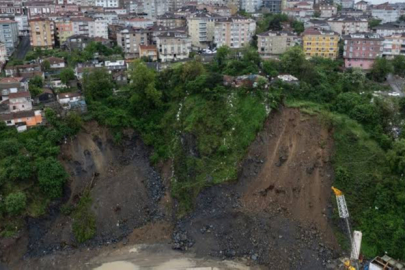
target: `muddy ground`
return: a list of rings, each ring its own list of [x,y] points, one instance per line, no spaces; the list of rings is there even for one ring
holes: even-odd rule
[[[168,195],[168,181],[170,177],[170,163],[159,167],[159,173],[149,163],[150,151],[133,132],[128,132],[120,147],[113,143],[111,134],[104,128],[99,127],[96,123],[90,123],[77,137],[62,147],[61,159],[72,176],[69,191],[64,201],[51,207],[50,214],[43,218],[27,221],[29,231],[21,234],[17,241],[18,255],[9,255],[2,258],[13,269],[89,269],[82,264],[103,252],[122,248],[131,244],[169,244],[175,249],[185,251],[200,258],[212,258],[220,260],[241,260],[249,265],[260,265],[265,269],[324,269],[330,260],[337,257],[339,250],[329,222],[331,210],[331,186],[334,173],[329,160],[334,148],[331,133],[322,126],[316,118],[302,113],[295,109],[282,108],[278,112],[272,113],[241,163],[238,181],[206,189],[197,198],[195,212],[177,221],[172,211],[173,204]],[[90,187],[93,200],[92,209],[96,215],[97,231],[96,237],[84,245],[77,245],[72,233],[72,218],[58,213],[60,204],[75,204],[83,190]],[[17,259],[20,255],[25,257]]]

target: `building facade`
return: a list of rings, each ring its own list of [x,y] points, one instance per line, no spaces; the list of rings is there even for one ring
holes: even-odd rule
[[[331,31],[327,31],[315,28],[307,28],[303,33],[303,49],[305,54],[307,58],[316,57],[321,57],[333,59],[337,58],[338,50],[339,34],[335,32]]]
[[[0,20],[0,42],[4,44],[6,48],[7,52],[8,57],[9,56],[13,53],[15,49],[18,44],[18,33],[19,35],[18,29],[17,22],[9,20]]]
[[[294,46],[300,44],[301,38],[296,34],[292,32],[284,31],[268,31],[257,35],[258,41],[258,51],[260,56],[265,59],[279,56],[285,52],[289,48]]]
[[[382,51],[383,56],[389,59],[391,59],[399,55],[405,55],[405,33],[401,34],[398,34],[390,36],[384,38],[383,45],[383,53]]]
[[[400,9],[395,8],[392,6],[387,2],[379,5],[373,6],[372,10],[371,8],[371,16],[382,21],[382,23],[392,22],[396,22],[403,13]]]
[[[375,59],[378,57],[382,56],[383,50],[383,38],[377,34],[369,33],[359,33],[355,34],[351,34],[343,37],[344,43],[344,52],[343,57],[345,61],[345,68],[360,68],[366,70],[371,69]]]
[[[34,19],[29,21],[30,29],[30,42],[32,47],[45,48],[52,48],[55,44],[55,29],[54,22],[46,19],[40,18],[36,19]]]
[[[184,33],[169,32],[164,34],[157,36],[157,46],[159,58],[162,62],[167,62],[181,60],[189,58],[189,55],[191,51],[191,40],[189,36]]]
[[[206,48],[212,45],[214,41],[215,33],[215,24],[219,17],[205,12],[198,12],[193,14],[187,19],[188,29],[188,33],[191,38],[193,48],[200,49]]]
[[[225,45],[231,48],[241,48],[249,44],[256,30],[256,23],[253,19],[247,18],[240,16],[236,16],[228,18],[220,19],[215,23],[215,38],[214,42],[218,48]]]
[[[145,30],[139,29],[128,28],[122,30],[117,33],[117,45],[121,47],[122,48],[126,58],[134,58],[139,56],[139,46],[142,45],[150,45],[149,40],[148,31],[143,31]]]
[[[360,32],[368,32],[368,19],[363,17],[339,16],[341,17],[328,18],[327,23],[331,26],[331,30],[341,35],[347,35]]]

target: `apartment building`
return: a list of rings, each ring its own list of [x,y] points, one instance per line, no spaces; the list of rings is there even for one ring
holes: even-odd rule
[[[396,56],[401,55],[405,55],[405,33],[401,33],[403,34],[397,34],[390,36],[384,38],[383,45],[383,53],[382,51],[383,56],[389,59],[393,59]]]
[[[126,58],[132,58],[139,57],[139,46],[142,45],[150,45],[148,31],[141,29],[127,28],[122,30],[117,33],[117,45],[121,47],[122,48]]]
[[[280,0],[263,0],[263,8],[267,11],[265,12],[274,13],[281,13],[282,8],[282,1]]]
[[[4,43],[0,43],[0,67],[4,66],[3,65],[8,59],[7,49]]]
[[[154,20],[159,16],[169,12],[170,4],[169,0],[144,0],[142,1],[143,7],[143,12],[147,14],[146,18]]]
[[[59,44],[62,44],[66,42],[66,41],[69,37],[74,35],[73,26],[72,21],[71,23],[70,19],[65,18],[61,18],[60,20],[55,21],[55,27],[56,37],[59,42]]]
[[[23,14],[19,15],[15,15],[14,17],[14,21],[16,21],[18,26],[19,37],[20,36],[28,36],[29,34],[29,29],[28,16]]]
[[[261,0],[241,0],[240,3],[240,7],[243,11],[244,10],[249,13],[253,13],[259,11],[261,8],[263,4],[263,1]]]
[[[0,42],[4,44],[6,48],[8,56],[12,54],[18,44],[18,29],[17,22],[10,20],[0,20]]]
[[[400,34],[405,33],[405,23],[403,22],[391,22],[389,23],[385,23],[377,26],[373,28],[373,31],[378,34],[384,37]]]
[[[331,28],[331,30],[339,34],[340,35],[347,35],[360,32],[368,32],[368,19],[364,17],[363,17],[342,16],[338,17],[329,18],[327,21]]]
[[[214,42],[218,48],[225,45],[231,48],[241,48],[249,44],[256,30],[256,22],[252,19],[248,18],[238,15],[232,17],[219,19],[215,23],[215,37]]]
[[[364,12],[368,10],[369,3],[366,1],[362,0],[354,4],[354,9],[363,11]]]
[[[54,22],[44,18],[36,18],[38,19],[33,19],[29,21],[30,29],[30,42],[32,47],[45,48],[52,48],[55,44],[55,27]]]
[[[189,36],[191,37],[191,41],[193,48],[200,49],[206,48],[210,46],[214,42],[215,32],[215,24],[220,17],[206,12],[198,11],[187,18],[188,32]]]
[[[167,62],[181,60],[188,58],[191,51],[192,42],[190,37],[185,33],[172,32],[168,32],[161,35],[157,36],[157,46],[159,58],[162,62]]]
[[[106,8],[118,8],[119,6],[119,0],[95,0],[94,3],[95,6]]]
[[[396,22],[403,13],[399,8],[396,8],[391,5],[387,2],[382,4],[373,6],[371,9],[371,13],[372,17],[379,19],[384,23],[391,22]]]
[[[108,39],[108,21],[107,21],[103,19],[95,19],[94,21],[90,22],[89,35],[89,37],[99,37],[104,39]]]
[[[272,58],[279,56],[291,47],[301,43],[301,38],[295,33],[287,31],[268,31],[263,33],[257,34],[258,41],[257,46],[258,44],[258,51],[260,56],[265,59]]]
[[[185,27],[187,22],[186,18],[183,16],[176,15],[173,13],[166,13],[157,17],[157,25],[162,26],[169,28],[172,28]]]
[[[384,39],[377,34],[371,33],[358,33],[354,34],[351,34],[343,37],[344,43],[344,52],[343,57],[345,61],[345,67],[350,68],[352,67],[367,70],[371,69],[375,59],[378,57],[382,56],[383,50],[383,43]]]
[[[330,18],[336,15],[337,13],[337,7],[335,5],[331,4],[330,4],[324,3],[326,4],[320,4],[319,7],[320,17],[323,18]]]
[[[282,13],[288,15],[286,16],[299,19],[302,18],[310,17],[314,16],[314,10],[312,9],[303,8],[291,7],[292,8],[287,8],[283,9]]]
[[[307,28],[303,33],[303,49],[305,54],[308,58],[316,56],[321,57],[335,59],[338,53],[338,48],[339,34],[332,31],[328,31],[316,28]]]

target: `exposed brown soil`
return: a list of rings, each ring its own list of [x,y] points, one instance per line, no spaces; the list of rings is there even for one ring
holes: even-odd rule
[[[325,269],[326,265],[336,254],[338,247],[328,220],[328,208],[330,211],[330,190],[333,172],[329,159],[333,149],[332,135],[318,122],[317,118],[303,114],[295,109],[282,108],[279,112],[274,112],[266,122],[263,130],[251,146],[244,161],[241,165],[241,171],[237,183],[208,188],[199,195],[194,213],[179,222],[174,235],[174,248],[189,249],[201,256],[213,256],[221,258],[246,258],[252,262],[264,265],[271,269]]]
[[[171,163],[160,164],[160,175],[149,165],[149,151],[132,132],[128,132],[121,146],[114,145],[110,132],[92,122],[73,140],[62,146],[62,159],[67,170],[72,175],[67,203],[76,204],[85,187],[91,187],[92,209],[96,215],[97,229],[96,237],[85,245],[77,245],[72,233],[72,218],[55,211],[42,219],[29,221],[29,240],[27,258],[10,264],[13,269],[88,269],[84,264],[97,255],[123,248],[131,244],[166,244],[171,242],[174,248],[190,251],[199,258],[237,259],[254,266],[261,265],[266,269],[325,269],[328,261],[336,256],[339,249],[329,223],[331,194],[330,189],[333,177],[333,171],[329,160],[333,150],[332,136],[315,117],[304,114],[296,109],[281,108],[278,112],[272,113],[241,163],[238,181],[205,189],[197,198],[194,212],[174,223],[172,203],[167,187],[171,174]],[[26,245],[22,239],[19,245]]]

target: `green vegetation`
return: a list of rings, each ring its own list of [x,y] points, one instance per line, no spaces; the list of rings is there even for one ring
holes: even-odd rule
[[[121,128],[132,127],[141,133],[143,140],[154,147],[153,162],[171,157],[174,161],[175,177],[171,184],[172,194],[180,202],[182,214],[192,209],[195,197],[203,187],[236,179],[237,165],[262,125],[270,109],[276,107],[281,98],[280,88],[265,88],[266,80],[257,81],[257,89],[224,87],[222,74],[239,75],[255,73],[259,71],[260,60],[257,51],[248,48],[238,53],[224,47],[219,49],[214,61],[208,66],[195,60],[158,73],[150,69],[141,61],[136,61],[130,69],[131,84],[120,91],[118,95],[112,95],[113,84],[105,82],[95,87],[102,78],[107,79],[106,74],[98,76],[98,71],[90,71],[84,84],[84,91],[89,104],[89,111],[96,120],[111,127],[116,133],[119,140]]]
[[[43,90],[42,91],[43,84],[43,80],[41,76],[35,75],[31,80],[30,78],[29,85],[29,90],[32,96],[35,97],[40,94],[41,94]]]
[[[381,24],[382,20],[373,18],[369,20],[369,28],[371,29]]]
[[[323,123],[334,131],[335,145],[335,154],[333,160],[335,171],[335,186],[344,191],[351,216],[353,228],[363,231],[363,241],[362,252],[369,257],[386,252],[393,257],[405,259],[405,252],[403,245],[405,238],[405,221],[402,215],[397,214],[405,211],[405,183],[403,178],[404,172],[405,141],[396,139],[393,127],[401,127],[403,116],[399,99],[374,97],[372,91],[384,89],[376,82],[383,81],[388,72],[395,71],[391,65],[401,66],[402,59],[397,59],[392,62],[385,59],[378,59],[367,77],[359,70],[351,69],[341,72],[339,68],[341,64],[337,61],[314,58],[307,62],[296,48],[289,51],[282,57],[281,70],[292,73],[299,77],[302,82],[300,87],[291,87],[286,92],[288,99],[288,104],[301,107],[303,111],[318,114]]]
[[[282,30],[283,29],[282,24],[285,23],[289,25],[297,34],[301,34],[305,29],[303,23],[288,17],[286,14],[264,14],[263,18],[257,23],[257,28],[256,33],[261,33],[269,30],[278,31]]]
[[[123,54],[122,49],[117,46],[110,48],[106,46],[99,42],[91,42],[86,46],[84,50],[66,51],[59,49],[45,49],[47,50],[36,49],[28,52],[25,58],[25,61],[30,61],[35,60],[39,58],[50,57],[52,56],[66,59],[69,66],[73,68],[77,63],[85,62],[91,60],[96,56],[101,57],[99,58],[107,59],[115,57],[122,58]],[[44,65],[45,60],[42,64]]]
[[[79,202],[77,208],[73,212],[73,220],[74,218],[73,227],[73,232],[77,241],[80,243],[82,243],[94,237],[96,230],[95,214],[92,212],[90,208],[92,200],[91,201],[90,193],[87,189],[82,196]],[[69,212],[70,210],[64,210]]]
[[[61,71],[59,75],[62,82],[62,83],[66,84],[70,83],[68,82],[75,79],[74,69],[67,67],[69,68],[65,68],[62,70]]]
[[[4,236],[12,236],[22,225],[22,221],[25,215],[36,217],[45,213],[46,208],[50,200],[61,196],[63,191],[63,185],[67,178],[67,175],[57,158],[59,151],[59,145],[63,140],[65,136],[74,135],[77,131],[77,125],[72,124],[76,121],[63,121],[57,117],[53,111],[48,109],[46,115],[49,122],[49,126],[38,127],[30,129],[22,133],[18,133],[15,128],[7,128],[2,121],[0,125],[0,234]]]

